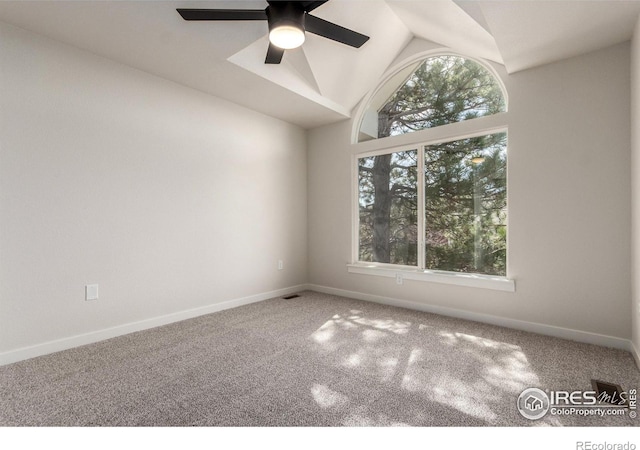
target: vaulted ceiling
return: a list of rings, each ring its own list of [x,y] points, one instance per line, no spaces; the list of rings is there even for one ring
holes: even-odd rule
[[[354,49],[309,33],[303,47],[286,52],[281,65],[264,65],[264,57],[268,43],[266,22],[186,22],[176,13],[175,8],[232,8],[263,9],[267,2],[250,0],[218,1],[0,1],[0,20],[201,91],[215,95],[309,129],[349,117],[357,104],[379,81],[405,47],[414,40],[430,41],[464,54],[504,64],[507,71],[513,73],[629,40],[640,11],[640,0],[633,1],[445,0],[332,0],[316,9],[313,14],[372,37],[362,48]]]

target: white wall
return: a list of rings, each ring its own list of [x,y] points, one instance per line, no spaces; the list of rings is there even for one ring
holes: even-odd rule
[[[631,45],[631,136],[632,148],[631,152],[632,200],[631,208],[632,212],[632,267],[632,304],[631,308],[632,326],[632,342],[635,348],[636,362],[640,368],[640,18],[639,18]]]
[[[517,280],[515,294],[407,280],[401,287],[392,279],[346,273],[351,256],[351,155],[362,150],[350,144],[352,122],[346,121],[310,131],[307,143],[302,129],[96,56],[0,23],[0,356],[18,349],[305,283],[396,298],[419,303],[563,327],[627,339],[632,336],[630,308],[631,286],[640,287],[640,278],[630,270],[631,219],[629,45],[624,44],[505,78],[510,97],[509,130],[509,274]],[[640,46],[636,38],[633,49],[635,109],[639,103]],[[100,283],[100,301],[84,302],[84,284]],[[637,288],[634,297],[634,343],[640,348]],[[634,183],[634,230],[639,229],[640,191]],[[634,257],[640,257],[640,239],[635,238]],[[276,259],[284,259],[285,271],[276,270]],[[640,158],[634,158],[634,173],[640,173]],[[634,156],[640,154],[634,127]]]
[[[305,283],[307,278],[306,227],[306,133],[303,129],[8,25],[0,24],[0,353],[203,306]],[[84,285],[92,282],[100,285],[100,300],[84,302]],[[285,270],[277,271],[277,259],[284,259]]]
[[[423,304],[560,327],[629,340],[631,334],[630,301],[630,128],[629,43],[509,76],[504,79],[509,95],[508,203],[509,224],[508,275],[516,279],[516,292],[512,293],[407,280],[399,287],[394,279],[348,273],[345,265],[351,261],[351,156],[367,148],[370,143],[351,145],[352,121],[345,121],[313,130],[309,137],[309,236],[310,280],[312,284],[366,294],[373,294]]]

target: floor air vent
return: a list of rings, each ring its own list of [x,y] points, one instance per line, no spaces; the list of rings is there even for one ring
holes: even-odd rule
[[[288,299],[286,300],[297,298],[301,296],[297,294],[293,294],[291,295],[290,295],[282,297],[284,299]]]
[[[611,383],[592,379],[591,382],[593,388],[596,393],[598,401],[601,403],[608,403],[616,405],[623,405],[626,403],[621,386]]]

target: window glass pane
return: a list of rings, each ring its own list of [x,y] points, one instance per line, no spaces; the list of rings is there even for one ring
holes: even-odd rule
[[[449,271],[478,273],[505,276],[506,272],[506,222],[507,218],[506,199],[506,133],[499,133],[425,147],[425,194],[426,268]]]
[[[359,175],[359,259],[363,261],[411,265],[417,265],[417,149],[389,154],[358,159]]]
[[[428,58],[415,66],[408,67],[391,78],[371,101],[363,115],[358,138],[360,142],[372,139],[404,134],[419,130],[467,120],[506,111],[505,101],[499,84],[491,72],[475,61],[452,55],[445,55]]]

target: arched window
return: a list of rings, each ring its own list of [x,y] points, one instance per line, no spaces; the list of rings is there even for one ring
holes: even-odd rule
[[[374,151],[357,155],[357,205],[355,229],[354,262],[350,267],[350,272],[365,273],[364,269],[384,269],[378,273],[389,276],[389,267],[402,277],[421,279],[426,275],[437,273],[439,281],[457,273],[474,274],[473,280],[488,281],[483,287],[512,290],[513,282],[507,279],[507,133],[506,124],[497,127],[494,121],[489,130],[481,125],[464,127],[464,135],[452,135],[443,141],[441,134],[431,140],[428,129],[506,112],[506,101],[500,81],[487,67],[473,60],[455,55],[431,56],[404,68],[391,77],[375,92],[360,119],[358,131],[358,142],[379,138],[388,138],[389,146],[378,145]],[[402,140],[403,146],[394,145],[394,136],[416,132],[416,141]]]
[[[377,138],[388,137],[499,113],[507,110],[501,86],[491,72],[485,67],[474,60],[452,55],[441,55],[431,57],[409,66],[394,75],[380,88],[372,99],[360,125],[359,142]]]

